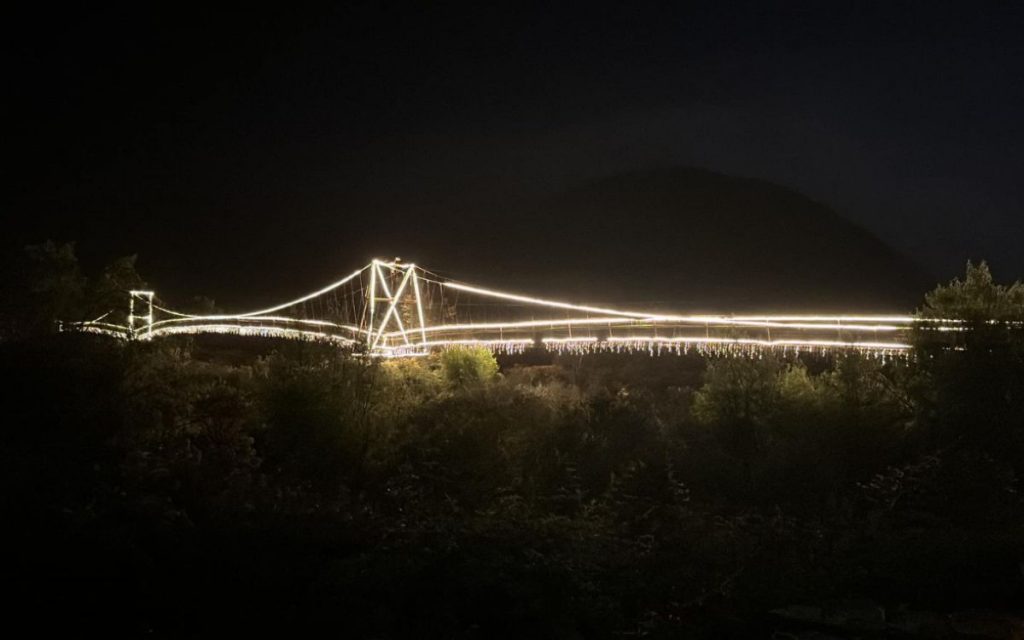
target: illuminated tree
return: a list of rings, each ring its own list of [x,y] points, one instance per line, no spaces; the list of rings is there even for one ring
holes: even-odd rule
[[[493,379],[498,374],[498,366],[494,356],[489,350],[481,347],[474,348],[454,349],[446,351],[441,354],[440,360],[444,376],[453,386],[462,387],[474,385]]]
[[[986,261],[981,261],[976,265],[968,261],[964,279],[955,278],[947,285],[941,285],[925,295],[925,302],[918,314],[925,318],[936,318],[957,319],[973,322],[984,322],[990,320],[1012,321],[1024,319],[1024,283],[1018,281],[1008,286],[996,284]]]

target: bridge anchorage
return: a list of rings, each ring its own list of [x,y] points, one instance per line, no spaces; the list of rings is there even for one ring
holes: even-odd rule
[[[221,333],[247,336],[303,339],[327,342],[380,357],[410,357],[461,346],[481,346],[496,352],[519,352],[536,347],[560,352],[635,351],[653,354],[693,352],[710,355],[757,355],[765,350],[796,351],[858,351],[885,357],[909,353],[908,335],[917,320],[908,315],[680,315],[589,306],[493,290],[451,280],[399,259],[374,261],[333,283],[296,299],[264,309],[234,314],[196,314],[177,311],[161,304],[153,291],[128,291],[127,312],[113,310],[97,320],[67,325],[76,330],[106,334],[129,340],[152,340],[172,335]]]

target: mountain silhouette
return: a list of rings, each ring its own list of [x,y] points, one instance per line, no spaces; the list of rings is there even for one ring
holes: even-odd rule
[[[205,294],[227,310],[249,310],[291,299],[332,281],[374,258],[400,257],[451,279],[520,293],[634,309],[687,312],[814,311],[903,312],[913,310],[936,281],[910,260],[829,207],[791,189],[762,180],[734,177],[702,169],[678,168],[613,175],[554,190],[518,183],[515,176],[465,177],[442,183],[426,178],[410,184],[386,174],[348,189],[321,193],[313,190],[294,201],[253,199],[251,219],[236,211],[202,218],[202,224],[169,224],[153,238],[128,224],[123,233],[87,238],[82,247],[96,245],[107,254],[139,252],[144,273],[165,300],[173,302]],[[151,214],[173,222],[176,205]]]
[[[407,247],[410,255],[454,278],[468,282],[572,300],[685,311],[910,311],[934,282],[920,267],[834,210],[791,189],[761,180],[733,177],[705,170],[690,168],[628,173],[594,180],[561,192],[537,197],[461,193],[450,200],[436,193],[430,202],[413,206],[415,224],[389,234],[390,245],[397,251]]]

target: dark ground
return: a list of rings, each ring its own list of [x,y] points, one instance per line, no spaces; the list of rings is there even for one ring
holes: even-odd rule
[[[233,338],[122,346],[101,338],[64,335],[1,346],[0,363],[7,374],[3,478],[11,615],[38,632],[99,630],[107,635],[184,637],[329,631],[351,637],[767,637],[783,632],[804,637],[974,637],[1009,637],[1020,632],[1022,510],[1008,441],[944,439],[917,365],[838,358],[790,362],[609,355],[567,358],[538,354],[505,359],[498,379],[482,353],[409,363],[367,364],[314,345],[251,342]],[[733,413],[738,399],[750,413]]]

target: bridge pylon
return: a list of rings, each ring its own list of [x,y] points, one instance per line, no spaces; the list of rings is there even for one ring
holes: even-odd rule
[[[154,322],[153,305],[154,292],[147,290],[130,290],[129,294],[128,329],[128,338],[134,338],[142,334],[147,340],[151,337],[153,322]],[[139,314],[140,308],[144,313]]]
[[[402,263],[397,257],[394,261],[372,260],[370,267],[370,283],[367,293],[364,322],[366,347],[372,352],[379,352],[395,346],[400,346],[414,349],[419,346],[425,349],[427,345],[426,332],[427,327],[421,291],[419,269],[413,263]]]

